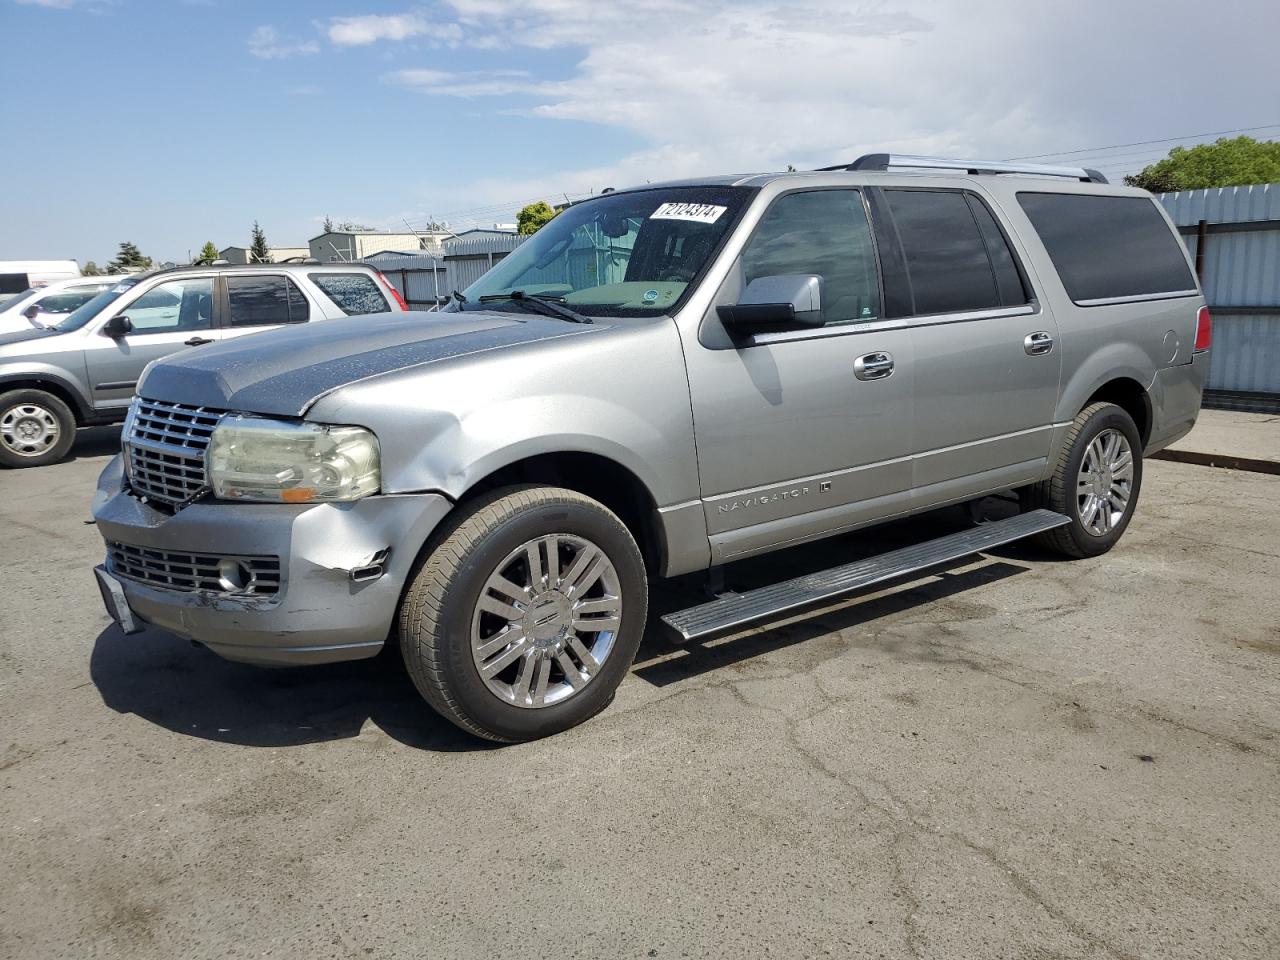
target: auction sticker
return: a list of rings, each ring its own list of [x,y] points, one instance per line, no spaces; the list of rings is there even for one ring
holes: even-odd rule
[[[718,205],[684,202],[669,202],[661,205],[651,214],[649,219],[684,220],[711,224],[716,222],[722,214],[726,211],[727,207]]]

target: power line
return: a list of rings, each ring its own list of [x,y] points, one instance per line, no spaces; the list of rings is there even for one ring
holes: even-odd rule
[[[1029,160],[1097,153],[1106,150],[1190,140],[1213,136],[1220,136],[1233,133],[1243,133],[1280,127],[1280,123],[1272,123],[1258,126],[1228,130],[1216,131],[1152,140],[1118,144],[1093,148],[1084,148],[1073,150],[1035,155],[1027,155],[1011,158],[1007,158],[1006,162],[1018,160]]]

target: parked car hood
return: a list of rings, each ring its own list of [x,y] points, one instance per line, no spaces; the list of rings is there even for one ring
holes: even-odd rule
[[[317,399],[344,385],[409,368],[480,352],[591,332],[594,328],[534,315],[519,315],[486,311],[458,313],[413,312],[354,317],[283,328],[181,352],[151,364],[138,386],[142,398],[277,416],[301,416]]]
[[[29,341],[40,340],[61,334],[58,330],[51,328],[34,328],[6,333],[0,333],[0,348],[7,347],[18,344],[23,344]],[[23,351],[7,351],[0,349],[0,356]]]

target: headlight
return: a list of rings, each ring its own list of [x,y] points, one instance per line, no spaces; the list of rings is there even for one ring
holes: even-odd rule
[[[225,416],[214,429],[207,454],[210,481],[216,498],[293,503],[356,500],[377,492],[380,485],[380,456],[376,435],[360,427],[297,423],[242,416]]]

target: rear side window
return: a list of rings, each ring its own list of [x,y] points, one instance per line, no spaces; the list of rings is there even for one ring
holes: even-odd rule
[[[885,197],[900,239],[914,302],[914,314],[922,315],[983,310],[1027,303],[1027,298],[1013,256],[1002,233],[983,204],[960,191],[885,190]]]
[[[294,283],[285,276],[273,275],[259,276],[227,276],[227,283],[230,306],[230,323],[231,327],[285,324],[306,322],[310,315],[310,307],[305,297]]]
[[[323,273],[308,274],[312,282],[348,316],[387,312],[390,309],[386,300],[373,278],[365,274]]]
[[[1072,301],[1086,305],[1106,300],[1195,292],[1196,286],[1181,245],[1152,201],[1143,197],[1128,197],[1020,192],[1017,199],[1040,237]]]
[[[881,316],[878,275],[869,225],[858,190],[823,190],[784,195],[770,206],[742,254],[744,280],[748,283],[760,277],[783,275],[819,275],[822,279],[821,304],[825,325],[873,320]]]
[[[10,296],[26,292],[29,288],[28,274],[23,273],[0,273],[0,296]]]

